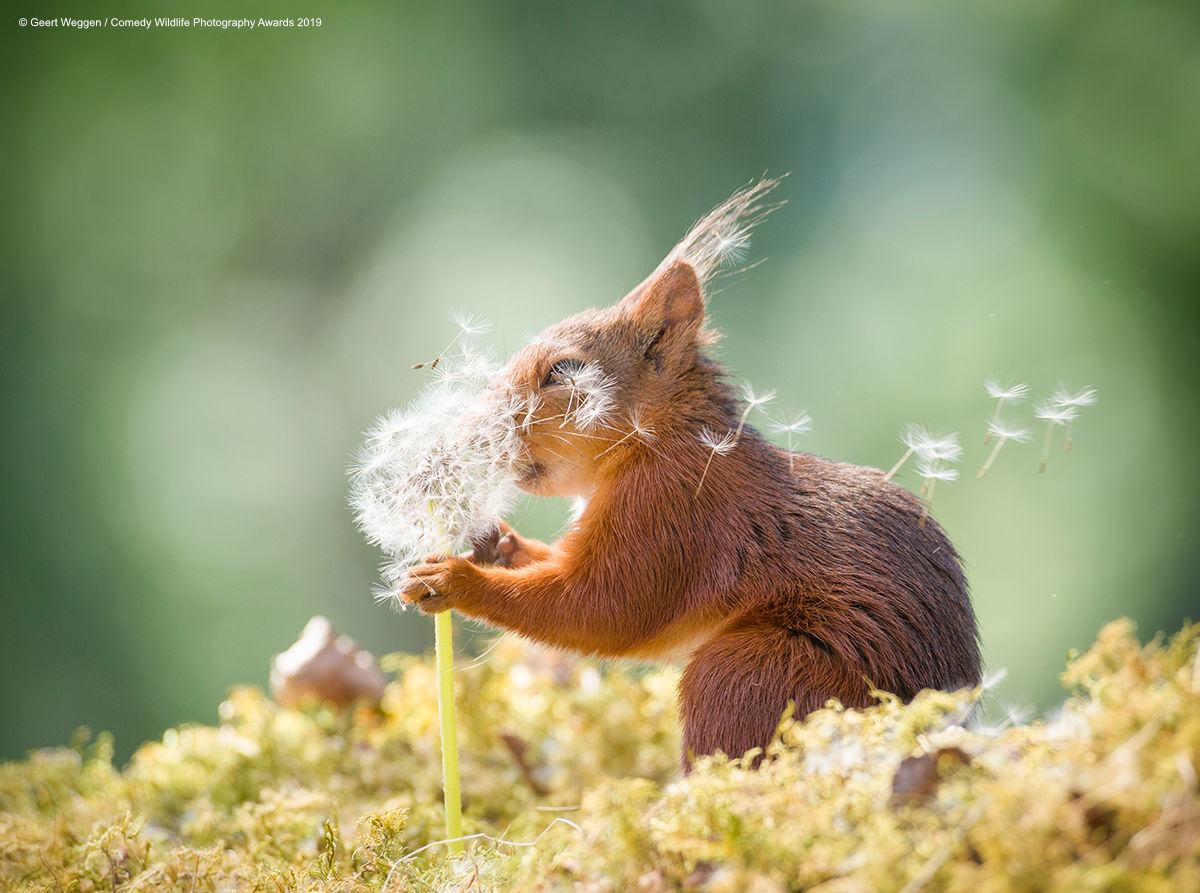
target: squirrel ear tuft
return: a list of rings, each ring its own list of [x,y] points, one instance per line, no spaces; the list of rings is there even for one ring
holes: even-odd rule
[[[704,319],[704,303],[700,282],[692,265],[681,260],[673,263],[660,273],[655,274],[627,295],[618,306],[626,310],[637,322],[653,327],[697,331]]]

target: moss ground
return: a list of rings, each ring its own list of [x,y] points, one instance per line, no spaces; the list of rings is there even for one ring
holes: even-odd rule
[[[687,779],[678,775],[673,673],[612,670],[528,653],[510,639],[458,673],[465,822],[472,839],[464,856],[450,859],[443,844],[433,660],[400,657],[381,709],[348,713],[280,709],[254,688],[236,689],[220,707],[218,725],[180,727],[141,747],[125,768],[114,767],[105,735],[0,766],[0,889],[78,893],[97,891],[429,891],[433,890],[736,891],[1001,891],[1200,890],[1200,624],[1142,646],[1127,621],[1106,626],[1093,648],[1072,660],[1062,678],[1070,694],[1059,711],[1031,724],[987,726],[966,722],[977,693],[926,693],[907,706],[886,698],[862,712],[830,707],[799,723],[785,723],[766,763],[758,771],[724,758],[704,760]]]

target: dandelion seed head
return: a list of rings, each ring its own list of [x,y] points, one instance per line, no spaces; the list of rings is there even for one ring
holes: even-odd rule
[[[1063,425],[1067,422],[1075,419],[1078,415],[1077,407],[1059,405],[1051,399],[1042,402],[1035,406],[1034,411],[1035,417],[1055,425]]]
[[[1061,407],[1068,407],[1077,408],[1094,405],[1098,400],[1098,389],[1086,387],[1074,392],[1070,391],[1066,386],[1060,385],[1049,399],[1051,403]]]
[[[1029,394],[1029,386],[1023,383],[1004,385],[993,379],[986,379],[983,385],[989,396],[1002,402],[1019,402],[1027,398]]]
[[[714,453],[723,455],[731,451],[736,446],[736,440],[733,431],[727,431],[722,435],[718,435],[708,427],[703,427],[697,435],[699,442]]]
[[[956,480],[958,476],[958,470],[946,466],[935,460],[928,460],[923,458],[918,461],[917,467],[918,473],[924,479],[948,482]]]
[[[987,430],[990,435],[996,438],[1021,442],[1027,442],[1032,436],[1031,429],[1019,427],[1008,423],[1001,419],[989,423]]]
[[[428,553],[457,552],[490,531],[511,508],[517,496],[512,463],[522,454],[511,401],[501,392],[466,378],[450,377],[429,384],[408,407],[385,414],[367,432],[350,471],[349,499],[360,531],[389,557],[381,572],[386,583],[394,585],[404,578],[407,567]]]
[[[769,426],[773,432],[784,434],[805,434],[811,432],[813,420],[810,414],[802,412],[790,421],[783,419],[779,419],[771,422]]]

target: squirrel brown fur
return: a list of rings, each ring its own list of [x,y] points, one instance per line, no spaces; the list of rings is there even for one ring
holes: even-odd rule
[[[924,688],[953,690],[979,684],[980,660],[975,619],[958,553],[938,523],[923,518],[921,501],[873,469],[780,450],[747,425],[730,450],[716,457],[699,439],[700,431],[735,431],[743,408],[718,364],[706,354],[703,263],[671,255],[656,272],[613,307],[583,312],[552,327],[508,361],[504,387],[537,396],[535,417],[522,428],[521,487],[532,494],[582,496],[587,505],[563,537],[550,546],[507,529],[471,558],[432,556],[412,570],[400,594],[426,612],[454,610],[547,645],[606,658],[685,659],[680,691],[685,769],[692,756],[720,752],[734,757],[768,744],[790,702],[799,718],[834,699],[851,708],[871,704],[875,688],[909,700]],[[571,395],[561,373],[565,365],[597,365],[613,383],[618,416],[634,417],[653,437],[623,437],[619,422],[601,436],[569,425]]]

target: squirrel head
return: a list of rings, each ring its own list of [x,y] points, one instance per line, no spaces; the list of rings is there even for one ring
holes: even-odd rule
[[[683,417],[682,407],[693,408],[703,396],[703,377],[695,374],[705,349],[717,336],[705,327],[705,285],[723,268],[740,262],[748,249],[751,229],[779,205],[764,204],[763,198],[779,181],[765,178],[734,194],[695,224],[650,276],[612,307],[581,312],[551,327],[511,358],[501,376],[522,448],[517,464],[519,485],[537,495],[589,496],[605,469],[615,467],[640,450],[653,449],[653,441],[672,432]]]
[[[513,396],[514,422],[524,448],[518,470],[520,486],[537,495],[589,495],[602,466],[653,440],[670,413],[672,396],[680,391],[703,348],[713,338],[703,327],[705,317],[702,287],[694,267],[680,259],[653,275],[611,308],[581,312],[549,328],[511,358],[503,373],[505,389]]]

